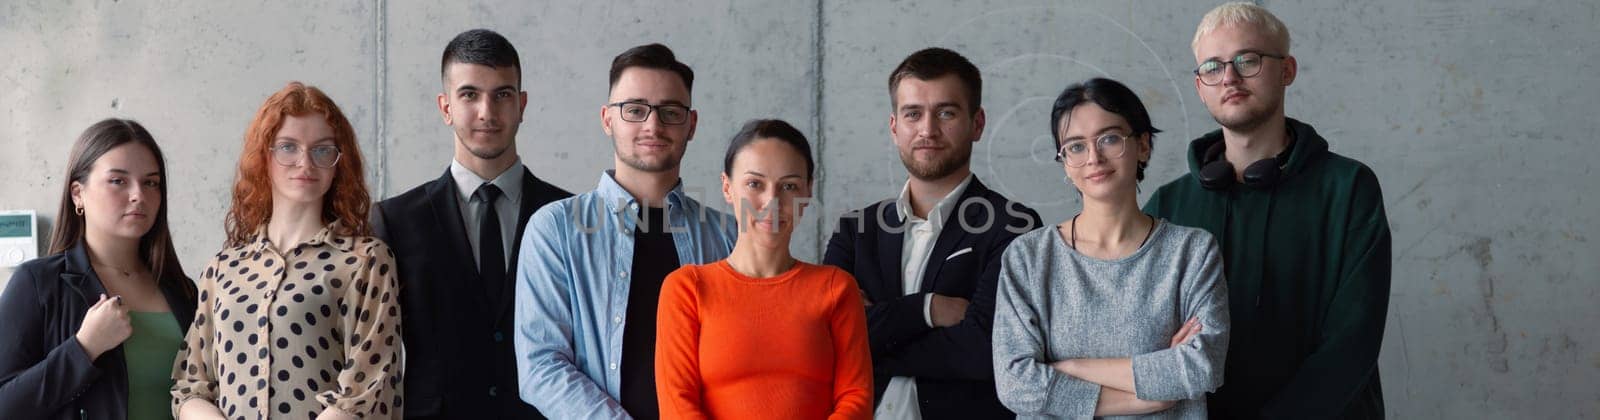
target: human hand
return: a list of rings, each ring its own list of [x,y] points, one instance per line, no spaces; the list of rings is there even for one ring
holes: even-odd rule
[[[939,294],[933,294],[930,305],[930,317],[935,327],[950,327],[958,324],[963,320],[970,302],[966,299],[962,298],[944,296]]]
[[[1171,339],[1170,348],[1175,348],[1183,344],[1201,331],[1202,327],[1197,317],[1187,321]]]
[[[80,327],[75,334],[76,339],[88,355],[91,360],[95,360],[102,354],[119,345],[131,336],[132,331],[127,309],[123,306],[120,296],[108,297],[102,293],[99,300],[88,310]]]

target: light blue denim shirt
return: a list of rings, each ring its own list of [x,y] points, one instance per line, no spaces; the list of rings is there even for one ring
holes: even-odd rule
[[[634,247],[634,235],[639,203],[613,179],[612,171],[605,171],[596,190],[548,204],[533,214],[523,235],[516,274],[515,303],[515,346],[521,398],[539,409],[547,417],[559,419],[631,419],[620,405],[622,349]],[[681,182],[666,196],[666,214],[680,264],[705,264],[726,258],[733,248],[738,226],[731,216],[706,207],[685,194]]]

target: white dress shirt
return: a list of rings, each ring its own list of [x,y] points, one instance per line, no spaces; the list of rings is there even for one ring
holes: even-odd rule
[[[896,208],[901,218],[905,220],[901,265],[903,269],[902,282],[904,296],[920,292],[925,269],[931,253],[948,215],[955,211],[960,198],[974,177],[970,174],[944,197],[938,201],[926,219],[916,216],[911,203],[909,180],[896,201]],[[891,379],[881,402],[875,410],[874,417],[878,419],[911,420],[920,420],[921,416],[918,401],[915,378],[896,376]],[[932,294],[927,294],[924,300],[923,312],[925,321],[930,327],[934,326],[931,317],[931,304]]]
[[[494,204],[500,222],[503,256],[508,268],[513,256],[512,251],[513,246],[520,237],[517,227],[523,183],[524,165],[518,160],[491,181],[483,179],[455,160],[450,165],[450,173],[456,184],[459,194],[457,202],[474,259],[474,266],[481,261],[479,238],[479,214],[484,203],[473,195],[483,183],[493,183],[503,192]]]

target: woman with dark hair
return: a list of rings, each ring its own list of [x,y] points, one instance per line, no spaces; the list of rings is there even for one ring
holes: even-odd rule
[[[233,193],[233,203],[226,220],[227,243],[200,276],[199,310],[174,367],[171,409],[179,418],[331,419],[399,417],[401,378],[398,293],[393,254],[384,243],[370,236],[367,214],[370,201],[363,179],[362,159],[352,127],[337,106],[318,89],[293,82],[267,99],[248,128]]]
[[[171,418],[165,390],[171,386],[171,364],[195,309],[195,287],[183,272],[171,242],[167,218],[165,165],[161,150],[144,127],[131,120],[107,119],[92,125],[74,142],[48,256],[30,261],[18,267],[0,299],[0,387],[0,413],[9,418],[46,419],[110,418],[145,419]]]
[[[1147,414],[1156,418],[1206,418],[1205,395],[1221,385],[1229,327],[1219,250],[1211,235],[1202,230],[1172,225],[1140,212],[1136,187],[1150,158],[1155,130],[1141,101],[1130,89],[1115,81],[1097,78],[1067,87],[1053,104],[1051,126],[1057,148],[1056,158],[1082,197],[1082,212],[1052,229],[1036,230],[1018,237],[1004,252],[995,314],[993,342],[997,389],[1003,403],[1023,417],[1080,417]]]
[[[790,254],[790,239],[811,192],[814,164],[806,138],[791,125],[779,120],[757,120],[747,123],[727,147],[721,179],[724,198],[733,207],[740,231],[729,258],[711,264],[683,266],[665,279],[659,303],[656,354],[656,387],[663,419],[726,418],[870,419],[873,397],[870,349],[867,343],[864,308],[853,277],[839,268],[799,262]]]

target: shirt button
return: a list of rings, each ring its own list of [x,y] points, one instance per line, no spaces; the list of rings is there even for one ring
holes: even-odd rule
[[[616,370],[617,368],[617,367],[616,363],[610,363],[609,365],[609,369],[612,370]]]
[[[619,271],[618,274],[619,277],[627,278],[627,272],[625,271]]]
[[[619,325],[622,321],[622,318],[619,316],[613,318],[614,323],[618,323]]]
[[[503,340],[503,334],[500,332],[495,332],[493,335],[493,340],[496,342],[502,342]]]
[[[497,396],[497,387],[493,386],[490,386],[488,390],[488,395],[492,397],[493,397]]]

